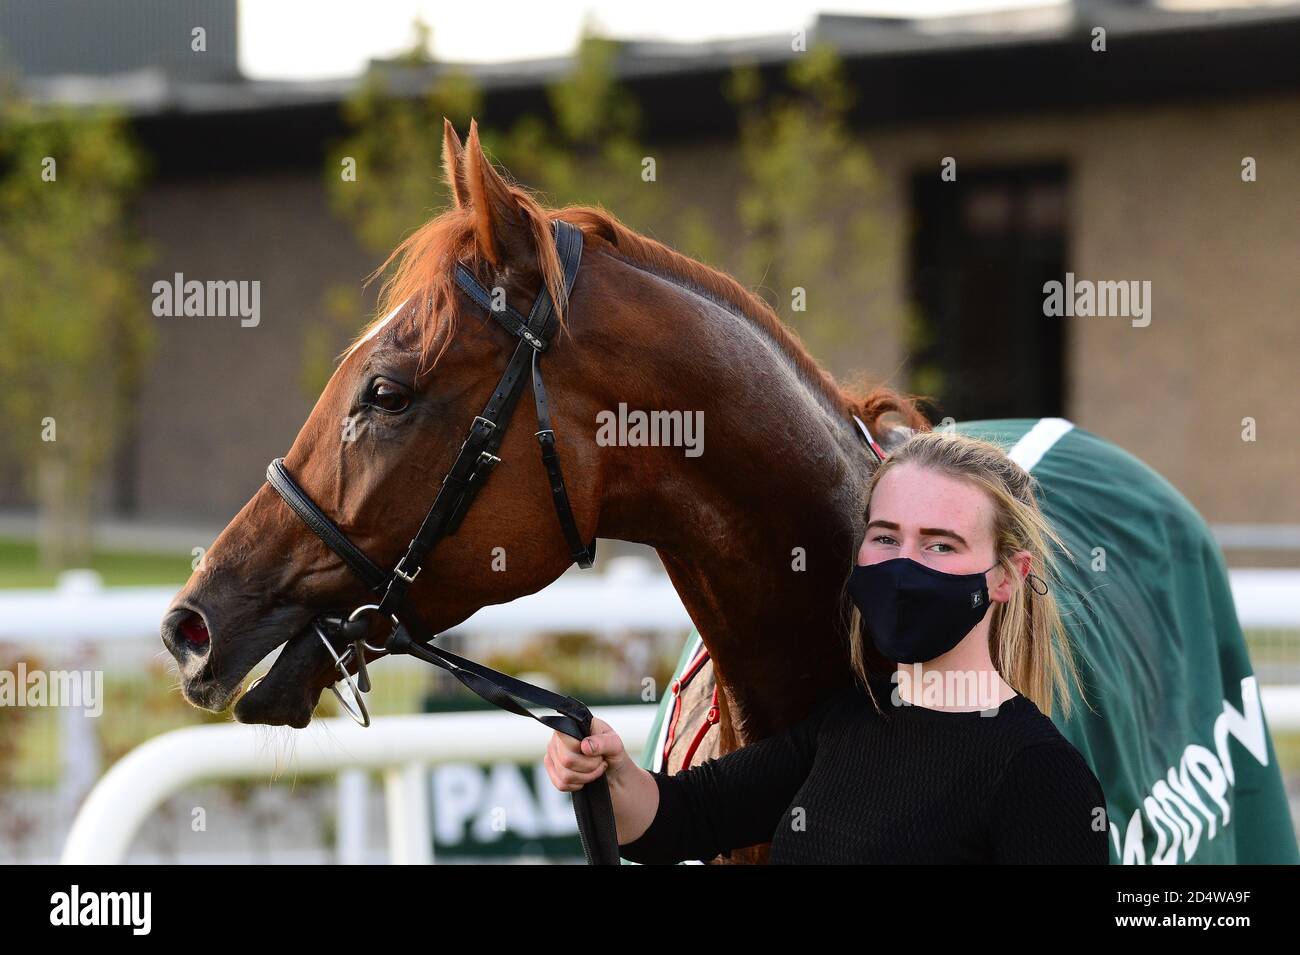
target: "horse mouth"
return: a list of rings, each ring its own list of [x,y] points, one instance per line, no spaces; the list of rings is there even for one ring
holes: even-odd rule
[[[236,721],[247,724],[280,725],[303,728],[309,724],[322,692],[335,682],[337,674],[334,663],[316,635],[313,624],[309,624],[289,639],[267,673],[251,682],[235,700],[233,714]]]
[[[339,678],[338,657],[349,648],[340,646],[342,617],[317,614],[304,608],[284,607],[268,612],[244,615],[209,630],[210,617],[197,604],[179,600],[165,616],[161,628],[162,642],[177,662],[183,697],[192,705],[213,713],[229,712],[238,723],[304,728],[310,723],[324,690],[334,685]],[[265,673],[252,680],[250,674],[263,669]],[[252,627],[244,621],[254,619]],[[268,669],[265,662],[273,657]]]

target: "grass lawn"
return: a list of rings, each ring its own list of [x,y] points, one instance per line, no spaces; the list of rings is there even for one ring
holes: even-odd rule
[[[181,585],[190,577],[192,556],[188,553],[174,554],[115,552],[94,552],[89,566],[101,575],[107,586],[139,585]],[[0,537],[0,588],[28,588],[53,586],[56,582],[57,574],[40,567],[35,542]]]

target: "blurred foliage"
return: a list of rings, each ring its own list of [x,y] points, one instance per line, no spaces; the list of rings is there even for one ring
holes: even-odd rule
[[[788,91],[765,96],[756,66],[742,66],[733,71],[726,91],[740,112],[740,158],[744,172],[738,211],[748,239],[743,249],[742,273],[787,323],[796,329],[814,354],[833,355],[858,342],[873,329],[871,323],[898,321],[872,302],[888,287],[885,271],[885,234],[873,203],[880,195],[880,178],[868,148],[851,134],[846,117],[853,98],[838,56],[830,46],[821,43],[793,60],[786,73]],[[806,311],[793,308],[793,289],[806,289]]]
[[[641,112],[633,96],[617,81],[618,42],[599,35],[587,26],[574,53],[572,68],[546,89],[550,116],[528,115],[520,118],[506,133],[489,129],[482,135],[486,147],[521,182],[536,190],[551,207],[579,204],[606,208],[629,227],[673,244],[677,249],[702,261],[715,261],[723,244],[710,218],[673,185],[674,170],[661,167],[660,159],[641,139]]]
[[[597,638],[590,634],[573,632],[543,634],[510,651],[487,655],[485,665],[520,678],[535,679],[538,674],[545,674],[568,692],[581,696],[608,692],[616,682],[615,676],[625,664],[623,647]]]
[[[552,124],[537,116],[523,116],[507,131],[498,130],[483,113],[482,93],[468,75],[451,69],[436,72],[422,96],[396,96],[393,86],[429,74],[428,28],[417,21],[413,48],[393,61],[373,68],[344,107],[344,117],[352,133],[331,152],[326,174],[334,211],[349,224],[361,245],[378,258],[385,257],[402,239],[452,202],[441,166],[444,117],[450,120],[464,140],[471,118],[477,118],[483,147],[519,180],[537,190],[552,206],[579,202],[614,207],[627,222],[649,219],[662,200],[640,177],[645,152],[635,138],[640,116],[634,102],[614,81],[613,63],[618,44],[585,32],[575,56],[573,69],[546,90],[555,119]],[[369,309],[358,284],[331,287],[326,296],[324,320],[311,327],[304,342],[304,390],[314,398],[333,372],[335,356],[357,330]],[[347,157],[356,163],[355,182],[342,175]]]
[[[646,151],[639,141],[640,111],[632,96],[616,82],[615,65],[619,44],[586,30],[575,51],[571,70],[546,89],[551,116],[526,115],[503,134],[489,128],[484,134],[484,146],[507,167],[515,178],[541,193],[549,205],[589,204],[607,206],[631,224],[652,218],[659,194],[644,181],[641,173]]]
[[[441,174],[444,116],[463,132],[481,107],[481,93],[465,73],[450,69],[439,74],[420,97],[395,95],[392,86],[426,74],[429,62],[429,28],[418,19],[414,27],[415,39],[411,48],[392,62],[370,70],[342,108],[350,134],[330,151],[325,174],[333,211],[349,225],[361,246],[381,262],[400,241],[448,204],[451,196]],[[302,390],[314,400],[334,371],[336,355],[358,330],[370,309],[359,282],[332,285],[325,293],[323,320],[308,326],[303,343]]]
[[[42,559],[47,567],[74,566],[87,558],[89,547],[89,503],[94,482],[131,415],[130,400],[152,342],[152,324],[139,294],[137,271],[147,260],[147,251],[128,226],[128,203],[141,175],[141,159],[120,117],[108,111],[38,110],[13,97],[0,99],[0,320],[0,443],[16,458],[33,486],[48,532],[42,537]],[[46,418],[54,419],[54,440],[47,440]]]
[[[29,737],[28,726],[32,710],[23,706],[0,705],[0,843],[22,847],[35,831],[35,822],[21,808],[14,792],[21,770],[22,742]],[[16,674],[20,662],[31,668],[40,668],[40,660],[16,655],[8,648],[0,646],[0,670]]]
[[[203,724],[219,724],[231,722],[229,714],[205,711],[191,705],[181,696],[176,666],[170,661],[159,658],[152,661],[145,670],[105,669],[104,696],[104,712],[114,715],[112,719],[99,718],[96,723],[105,767],[110,766],[147,740],[179,727]]]
[[[739,184],[734,206],[743,240],[726,239],[716,208],[692,200],[679,169],[666,167],[640,140],[641,111],[633,96],[616,78],[620,44],[585,28],[569,70],[546,88],[547,111],[523,116],[504,129],[483,114],[483,97],[468,75],[431,68],[427,28],[418,23],[412,52],[375,68],[344,108],[351,135],[333,152],[326,171],[335,207],[365,248],[380,258],[451,200],[441,172],[442,119],[447,116],[463,136],[474,116],[487,152],[552,207],[577,204],[604,206],[635,230],[661,239],[700,261],[716,262],[725,249],[729,267],[768,301],[818,355],[861,354],[863,337],[909,319],[888,304],[887,244],[874,201],[880,194],[880,178],[867,148],[851,134],[846,117],[853,98],[837,54],[827,45],[816,46],[792,62],[778,92],[765,93],[756,67],[739,67],[725,89],[739,112],[739,149],[721,143],[720,161],[738,164],[728,180]],[[317,395],[334,368],[334,357],[367,315],[366,298],[355,285],[331,289],[325,302],[328,319],[313,329],[306,343],[304,386]],[[430,84],[420,97],[396,95],[397,80],[407,90],[422,77]],[[344,156],[356,160],[356,182],[340,175]],[[806,310],[795,310],[793,288],[806,289]]]
[[[354,132],[331,152],[328,181],[333,209],[351,226],[365,250],[384,257],[408,234],[449,203],[449,193],[441,172],[444,115],[463,131],[480,105],[480,94],[466,75],[450,71],[441,75],[419,99],[394,96],[389,89],[402,67],[369,72],[356,93],[344,103],[344,118]],[[342,173],[345,157],[356,162],[356,179],[349,182]]]

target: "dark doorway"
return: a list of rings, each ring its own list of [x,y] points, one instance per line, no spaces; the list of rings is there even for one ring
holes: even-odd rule
[[[1066,267],[1067,179],[1063,165],[958,170],[956,182],[941,182],[937,171],[915,176],[910,191],[915,228],[911,252],[911,298],[918,310],[919,334],[912,353],[912,389],[935,398],[936,421],[947,415],[959,420],[1053,416],[1064,414],[1064,319],[1043,316],[1044,282],[1063,279]]]

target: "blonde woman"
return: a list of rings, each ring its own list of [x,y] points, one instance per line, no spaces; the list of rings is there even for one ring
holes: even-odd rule
[[[579,741],[555,732],[544,760],[554,786],[572,792],[605,773],[613,799],[621,854],[635,863],[670,863],[711,857],[770,841],[772,863],[975,863],[1106,864],[1110,859],[1104,792],[1088,764],[1048,717],[1058,699],[1068,715],[1070,684],[1079,682],[1053,593],[1056,578],[1049,545],[1062,545],[1039,511],[1032,477],[993,443],[945,432],[925,432],[912,437],[880,465],[867,488],[865,535],[847,584],[854,606],[850,659],[859,683],[821,702],[809,716],[780,733],[673,775],[648,772],[636,764],[611,726],[596,718],[591,736]],[[886,673],[869,670],[868,641],[891,668]]]

